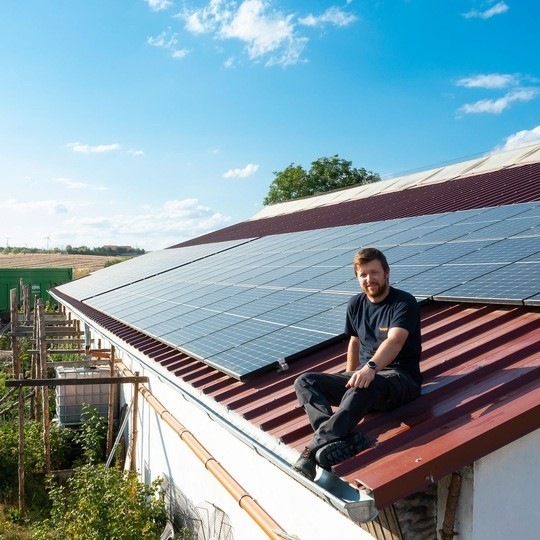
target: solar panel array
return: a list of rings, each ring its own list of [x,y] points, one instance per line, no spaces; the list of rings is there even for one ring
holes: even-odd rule
[[[374,246],[385,252],[391,264],[391,283],[419,298],[540,305],[540,202],[499,207],[415,217],[291,233],[153,252],[60,287],[61,291],[192,356],[240,380],[273,366],[281,359],[289,360],[342,335],[347,301],[360,290],[351,268],[354,255],[361,247]]]

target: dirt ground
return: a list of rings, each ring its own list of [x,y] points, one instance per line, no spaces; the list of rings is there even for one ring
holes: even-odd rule
[[[74,279],[81,277],[97,270],[102,269],[107,261],[114,260],[116,257],[109,256],[87,255],[73,255],[58,253],[38,253],[36,254],[0,254],[0,268],[42,268],[46,267],[53,268],[58,268],[71,267],[73,270],[73,275]]]

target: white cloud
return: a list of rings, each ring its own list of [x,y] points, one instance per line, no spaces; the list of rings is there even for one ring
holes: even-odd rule
[[[353,14],[349,14],[345,12],[338,7],[332,6],[325,11],[322,15],[316,16],[311,14],[298,20],[299,23],[304,25],[313,27],[328,24],[334,25],[340,27],[344,27],[349,25],[356,21],[357,17]]]
[[[92,146],[87,144],[82,144],[79,142],[75,142],[73,143],[68,143],[68,147],[72,149],[74,152],[87,154],[90,153],[104,153],[116,151],[121,147],[118,143],[105,145],[104,144]]]
[[[481,74],[461,79],[457,81],[456,85],[468,88],[474,88],[495,89],[504,88],[509,86],[513,86],[519,83],[518,76],[511,74],[500,74],[495,73],[491,74]]]
[[[54,182],[62,184],[69,189],[83,189],[88,188],[88,184],[81,182],[76,181],[69,178],[57,178],[52,180],[54,181]]]
[[[41,213],[46,213],[50,215],[66,213],[87,205],[87,203],[79,201],[40,200],[38,201],[21,201],[12,198],[4,201],[0,201],[0,208],[3,208],[19,214],[26,212],[38,215]]]
[[[144,151],[143,150],[139,150],[131,149],[129,151],[128,149],[128,154],[135,156],[141,156],[145,155]]]
[[[174,32],[169,28],[155,37],[148,37],[147,42],[149,45],[167,50],[173,58],[178,59],[184,58],[188,54],[190,50],[178,48],[178,34]]]
[[[503,1],[500,1],[491,7],[482,11],[481,10],[473,9],[468,12],[463,14],[463,17],[468,18],[473,18],[488,19],[493,17],[497,15],[503,14],[509,10],[509,6]]]
[[[104,212],[105,204],[82,197],[75,200],[48,199],[31,201],[13,198],[6,200],[0,200],[0,212],[8,223],[14,223],[17,218],[21,218],[16,229],[4,231],[4,235],[10,237],[18,245],[36,245],[37,239],[42,239],[47,233],[54,242],[51,246],[79,245],[98,246],[107,244],[130,245],[148,250],[161,249],[222,228],[230,223],[231,218],[204,205],[197,199],[171,200],[155,206],[136,207],[126,206],[130,210],[118,210],[114,213]]]
[[[293,20],[294,15],[286,15],[271,8],[271,2],[260,0],[245,0],[239,3],[225,0],[211,0],[204,8],[190,10],[186,9],[179,16],[185,20],[185,29],[194,34],[213,33],[216,38],[224,40],[231,39],[236,39],[244,43],[246,52],[251,60],[258,61],[266,57],[266,65],[277,65],[286,66],[298,63],[308,39],[297,34]],[[231,66],[231,60],[227,59],[227,65]]]
[[[495,99],[486,99],[480,100],[474,103],[463,105],[458,111],[465,114],[476,114],[480,113],[499,114],[509,107],[513,103],[517,101],[525,102],[534,99],[538,94],[538,90],[534,89],[518,89],[509,92],[501,98]]]
[[[519,131],[512,135],[506,138],[503,146],[496,149],[496,151],[509,150],[533,144],[540,144],[540,124],[534,128],[530,130],[523,130]]]
[[[250,163],[243,168],[230,169],[225,173],[223,175],[224,178],[246,178],[256,173],[259,167],[258,165]]]
[[[245,0],[239,7],[233,18],[221,27],[220,34],[224,39],[235,38],[246,43],[249,59],[255,59],[280,49],[282,50],[280,57],[283,63],[295,62],[298,57],[298,49],[302,50],[303,47],[299,47],[299,39],[294,34],[294,26],[291,21],[292,15],[285,16],[277,12],[269,13],[267,4],[260,0]]]
[[[286,14],[274,8],[275,2],[268,0],[243,0],[238,2],[231,0],[211,0],[200,8],[185,8],[176,16],[184,20],[186,30],[195,35],[211,34],[218,40],[237,40],[244,44],[244,48],[250,60],[257,62],[264,61],[266,66],[278,65],[284,67],[298,63],[309,39],[297,32],[297,25],[316,27],[326,25],[346,27],[358,19],[355,15],[347,13],[337,6],[330,7],[321,15],[310,15],[298,19],[295,13]],[[230,56],[225,62],[225,67],[231,67],[233,62]]]
[[[149,6],[152,11],[160,11],[168,9],[174,3],[170,0],[147,0],[147,2]]]
[[[147,207],[129,214],[119,214],[108,216],[74,216],[64,223],[64,230],[76,231],[77,237],[69,236],[65,232],[62,240],[66,243],[77,245],[82,243],[88,245],[88,238],[92,238],[92,245],[96,246],[110,243],[126,245],[141,246],[145,249],[161,249],[201,235],[223,227],[230,221],[230,217],[221,214],[202,204],[197,199],[168,200],[159,207]]]
[[[71,189],[91,189],[95,190],[104,191],[109,188],[103,187],[95,187],[83,182],[76,181],[69,178],[62,177],[53,179],[53,182],[63,184],[66,188]]]

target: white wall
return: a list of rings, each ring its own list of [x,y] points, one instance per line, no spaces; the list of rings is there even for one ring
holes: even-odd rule
[[[540,514],[538,500],[540,493],[540,429],[512,443],[475,463],[474,476],[473,540],[526,540],[538,538],[540,527]]]
[[[459,535],[460,540],[531,540],[537,538],[540,527],[540,513],[538,509],[538,497],[540,493],[540,429],[479,460],[473,466],[462,469],[462,484],[454,529]],[[437,530],[442,529],[450,475],[438,482],[438,511]]]

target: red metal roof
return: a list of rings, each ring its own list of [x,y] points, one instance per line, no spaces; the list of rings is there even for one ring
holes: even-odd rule
[[[246,238],[321,228],[355,224],[446,212],[520,203],[540,200],[540,162],[534,163],[446,181],[339,203],[267,218],[245,221],[173,246],[178,247]]]
[[[369,415],[360,427],[378,441],[378,445],[339,465],[336,472],[354,486],[370,490],[379,509],[421,489],[440,478],[500,448],[540,427],[540,350],[538,343],[540,328],[540,310],[535,308],[434,302],[422,306],[423,352],[421,367],[424,377],[423,393],[419,399],[390,413]],[[291,363],[288,371],[267,373],[244,382],[233,379],[74,299],[66,297],[70,304],[162,365],[169,371],[278,439],[300,451],[311,436],[312,431],[303,410],[299,408],[293,388],[293,380],[304,371],[338,372],[344,370],[347,342],[341,342]]]

